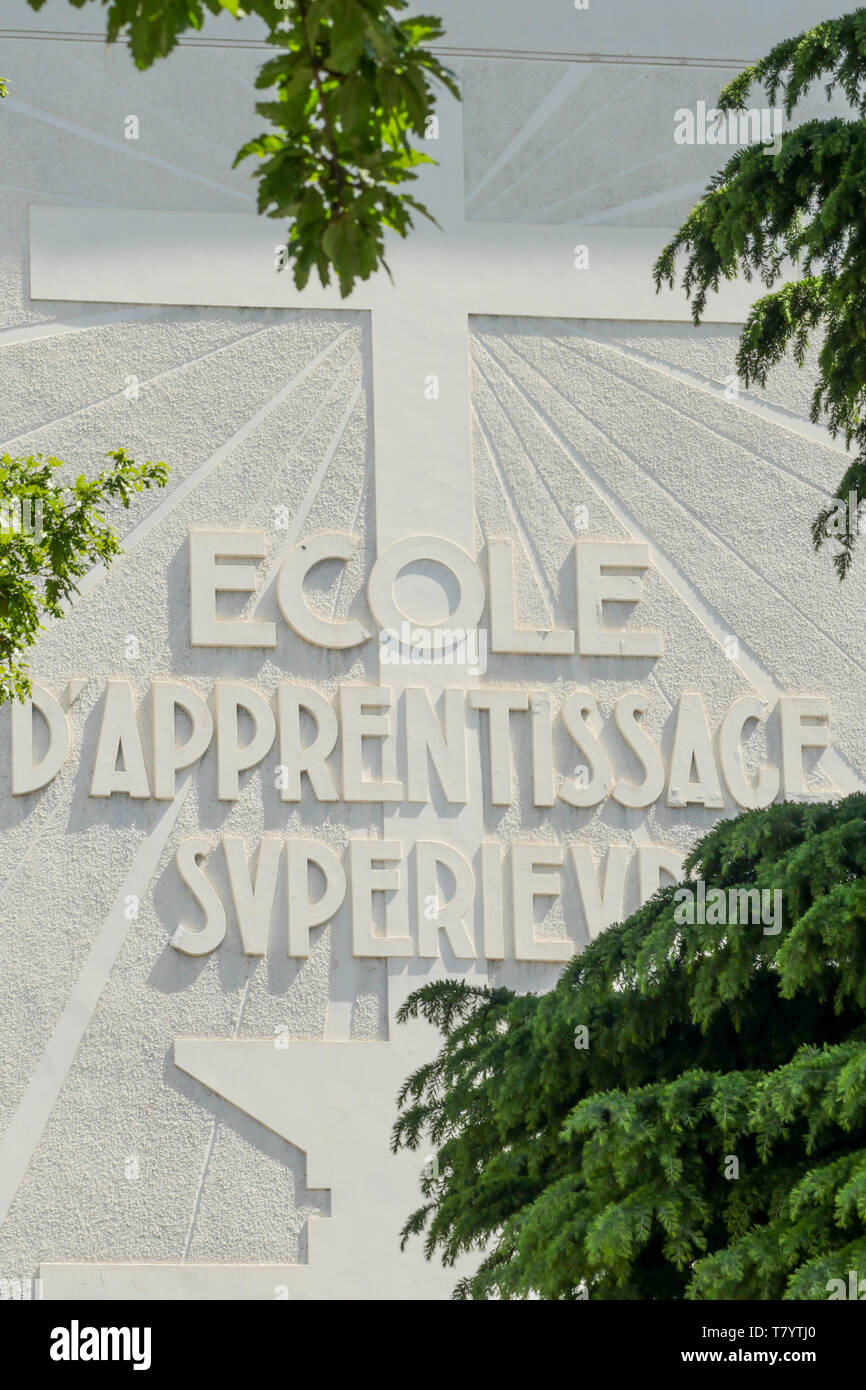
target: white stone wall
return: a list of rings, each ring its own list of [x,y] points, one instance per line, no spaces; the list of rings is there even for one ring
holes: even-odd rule
[[[198,960],[177,953],[169,937],[197,913],[173,866],[178,843],[188,835],[314,835],[342,852],[350,835],[384,834],[381,808],[280,802],[272,756],[246,778],[237,804],[216,800],[214,754],[208,754],[180,805],[87,795],[106,679],[128,679],[142,701],[153,678],[175,676],[207,696],[217,678],[242,678],[268,693],[287,677],[335,694],[341,683],[380,681],[376,643],[341,654],[310,648],[280,621],[273,586],[281,538],[275,508],[286,506],[302,537],[339,529],[361,540],[347,571],[329,565],[309,598],[321,612],[369,620],[364,584],[377,553],[377,476],[370,315],[356,308],[227,307],[174,304],[30,299],[29,206],[243,214],[254,209],[248,164],[231,171],[233,151],[257,128],[251,81],[262,58],[254,25],[222,24],[141,75],[121,47],[104,50],[99,10],[74,11],[56,0],[37,16],[16,2],[0,28],[0,71],[11,89],[0,114],[0,446],[15,453],[48,452],[87,472],[115,446],[172,465],[168,494],[145,495],[117,520],[128,551],[35,646],[32,676],[61,698],[71,678],[88,680],[70,709],[71,755],[47,789],[11,797],[9,708],[0,709],[0,1132],[6,1133],[8,1215],[0,1228],[0,1276],[28,1278],[46,1266],[135,1264],[151,1296],[191,1296],[182,1267],[210,1266],[232,1297],[250,1291],[250,1276],[224,1266],[305,1264],[308,1217],[324,1225],[341,1189],[334,1171],[307,1186],[315,1154],[174,1064],[175,1039],[338,1039],[387,1043],[398,988],[385,961],[353,958],[347,908],[316,934],[309,961],[290,960],[277,932],[264,960],[244,956],[234,921],[220,950]],[[828,555],[812,556],[808,524],[845,465],[841,449],[808,423],[808,374],[786,364],[765,395],[729,399],[737,323],[690,324],[681,302],[633,320],[626,304],[615,318],[471,317],[470,390],[475,552],[483,566],[489,537],[513,539],[522,622],[574,627],[575,509],[587,507],[585,538],[640,539],[656,557],[634,625],[663,631],[666,651],[659,661],[492,656],[482,684],[596,693],[606,716],[622,692],[644,688],[652,704],[647,724],[668,756],[679,694],[701,691],[714,729],[732,701],[753,691],[829,695],[836,762],[810,768],[812,795],[850,790],[866,775],[863,690],[864,554],[840,591]],[[448,50],[462,80],[467,222],[502,224],[581,226],[591,259],[602,252],[609,227],[650,229],[658,247],[691,205],[726,151],[673,144],[674,111],[713,98],[743,61],[833,7],[771,4],[756,14],[694,0],[665,17],[631,2],[576,13],[565,3],[526,22],[527,6],[448,3]],[[265,653],[190,647],[187,536],[192,526],[257,528],[271,537],[257,615],[278,622],[278,647]],[[515,732],[515,803],[490,806],[487,768],[477,809],[486,839],[592,844],[659,842],[682,854],[724,812],[664,805],[631,813],[609,801],[589,811],[533,805],[527,738]],[[93,951],[133,870],[144,884],[139,918],[115,934],[116,956],[100,963]],[[575,890],[567,887],[538,931],[582,941]],[[522,988],[549,987],[558,966],[505,963],[489,973]],[[348,1126],[332,1142],[352,1148],[351,1119],[366,1103],[331,1071]],[[748,741],[748,767],[779,760],[773,725]],[[446,1293],[453,1280],[415,1262],[413,1295]],[[70,1043],[69,1009],[78,989],[87,1016],[80,1045]],[[324,1270],[329,1296],[360,1296],[350,1275]],[[382,1175],[367,1219],[394,1222]],[[46,1285],[89,1290],[82,1268]],[[559,740],[558,766],[568,776],[575,751]],[[140,117],[140,140],[123,139],[128,114]],[[725,655],[727,637],[738,638],[742,658]],[[161,1286],[148,1266],[172,1265]],[[383,1295],[371,1268],[366,1296]],[[632,865],[626,906],[638,900]],[[156,843],[153,871],[139,869]]]

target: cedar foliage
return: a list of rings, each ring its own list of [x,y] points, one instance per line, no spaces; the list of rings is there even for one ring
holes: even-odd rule
[[[866,499],[866,181],[866,9],[862,8],[837,20],[828,21],[777,45],[769,54],[737,76],[719,95],[719,111],[743,110],[751,88],[762,85],[772,105],[781,97],[786,118],[815,83],[823,82],[828,99],[838,90],[851,106],[852,119],[811,120],[782,134],[778,155],[760,143],[738,150],[712,179],[707,192],[659,256],[654,269],[656,288],[676,285],[678,256],[686,256],[680,284],[690,298],[694,321],[699,324],[710,294],[741,271],[747,280],[758,279],[769,292],[753,304],[740,339],[735,369],[746,386],[766,386],[769,372],[790,350],[801,367],[811,340],[821,342],[810,416],[857,450],[833,497],[813,521],[812,542],[817,550],[830,538],[838,542],[833,564],[843,579],[852,561],[858,529],[838,526],[839,510],[851,491]]]
[[[424,1016],[442,1032],[442,1051],[404,1083],[392,1146],[414,1148],[431,1136],[438,1155],[422,1181],[424,1204],[407,1220],[402,1240],[424,1233],[426,1252],[448,1264],[469,1251],[484,1251],[477,1274],[459,1283],[454,1297],[635,1300],[682,1299],[826,1299],[828,1280],[866,1267],[866,795],[856,794],[834,805],[782,803],[720,823],[697,844],[685,869],[716,887],[782,889],[783,925],[779,935],[765,935],[761,925],[684,927],[674,920],[674,887],[663,889],[630,918],[603,933],[569,964],[549,994],[518,996],[504,988],[475,988],[458,981],[435,982],[412,994],[401,1018]],[[739,1159],[739,1178],[725,1178],[728,1156]],[[574,1046],[580,1026],[588,1028],[588,1048]]]

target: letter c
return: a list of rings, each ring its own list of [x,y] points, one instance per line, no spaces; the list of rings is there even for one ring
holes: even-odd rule
[[[356,619],[333,621],[314,614],[303,597],[303,586],[310,569],[329,559],[348,561],[356,549],[357,539],[347,534],[339,533],[321,533],[300,542],[280,567],[277,584],[277,599],[282,614],[286,621],[299,636],[317,646],[333,649],[347,649],[361,644],[369,638],[370,632]]]

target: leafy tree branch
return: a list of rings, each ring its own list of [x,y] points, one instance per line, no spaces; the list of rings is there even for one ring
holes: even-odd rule
[[[9,699],[27,699],[30,689],[25,653],[44,627],[43,617],[62,618],[66,602],[78,591],[78,580],[97,562],[108,566],[121,549],[116,532],[101,510],[112,505],[128,509],[136,493],[165,486],[169,471],[165,462],[137,464],[122,448],[107,454],[113,465],[88,481],[82,474],[68,487],[56,481],[56,472],[64,466],[59,459],[39,455],[13,458],[8,454],[0,455],[0,704]]]
[[[450,1265],[460,1256],[482,1251],[478,1272],[456,1286],[455,1297],[632,1300],[681,1299],[827,1299],[829,1282],[866,1269],[866,796],[858,793],[835,805],[779,804],[720,823],[692,850],[685,869],[724,894],[755,890],[782,893],[781,932],[765,935],[759,922],[683,925],[674,888],[664,889],[626,921],[603,932],[565,969],[553,991],[535,996],[441,980],[409,997],[400,1018],[425,1017],[443,1036],[440,1053],[406,1080],[392,1147],[436,1146],[436,1163],[426,1164],[421,1204],[405,1223],[404,1241],[423,1236],[427,1255]]]
[[[439,20],[431,16],[404,17],[409,0],[289,0],[282,6],[271,0],[106,0],[108,41],[127,36],[135,64],[142,70],[173,50],[184,33],[201,29],[207,15],[258,16],[268,27],[267,41],[279,52],[262,66],[255,87],[276,95],[255,105],[273,129],[246,142],[234,163],[256,156],[259,213],[289,222],[286,250],[298,289],[306,285],[314,268],[325,286],[335,271],[344,297],[385,262],[385,237],[389,231],[405,237],[412,228],[414,215],[431,216],[409,190],[420,165],[435,162],[417,144],[425,138],[434,111],[437,86],[460,98],[454,77],[427,46],[444,34]],[[69,0],[78,9],[93,0]],[[46,0],[28,0],[37,11]]]
[[[809,415],[857,450],[833,497],[814,520],[811,537],[817,550],[829,539],[839,541],[834,563],[841,578],[847,574],[853,557],[857,526],[839,524],[851,492],[866,497],[866,125],[866,8],[779,43],[768,55],[736,77],[719,95],[720,110],[742,109],[752,87],[761,84],[774,104],[781,93],[787,116],[816,82],[823,82],[828,98],[841,91],[853,109],[852,119],[812,120],[782,134],[779,151],[772,158],[762,144],[738,150],[710,183],[707,192],[659,256],[654,269],[656,288],[676,285],[679,256],[685,257],[680,284],[690,299],[694,322],[700,323],[710,294],[741,271],[747,280],[758,279],[768,291],[753,304],[740,339],[735,368],[746,386],[765,386],[770,371],[790,350],[801,367],[812,339],[819,340],[818,374]],[[795,279],[774,288],[794,267]]]

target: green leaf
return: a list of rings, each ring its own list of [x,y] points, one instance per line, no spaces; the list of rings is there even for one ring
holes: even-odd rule
[[[343,218],[328,226],[322,238],[323,249],[338,273],[343,298],[350,292],[354,280],[361,270],[361,247],[362,237],[358,225],[347,218]]]

